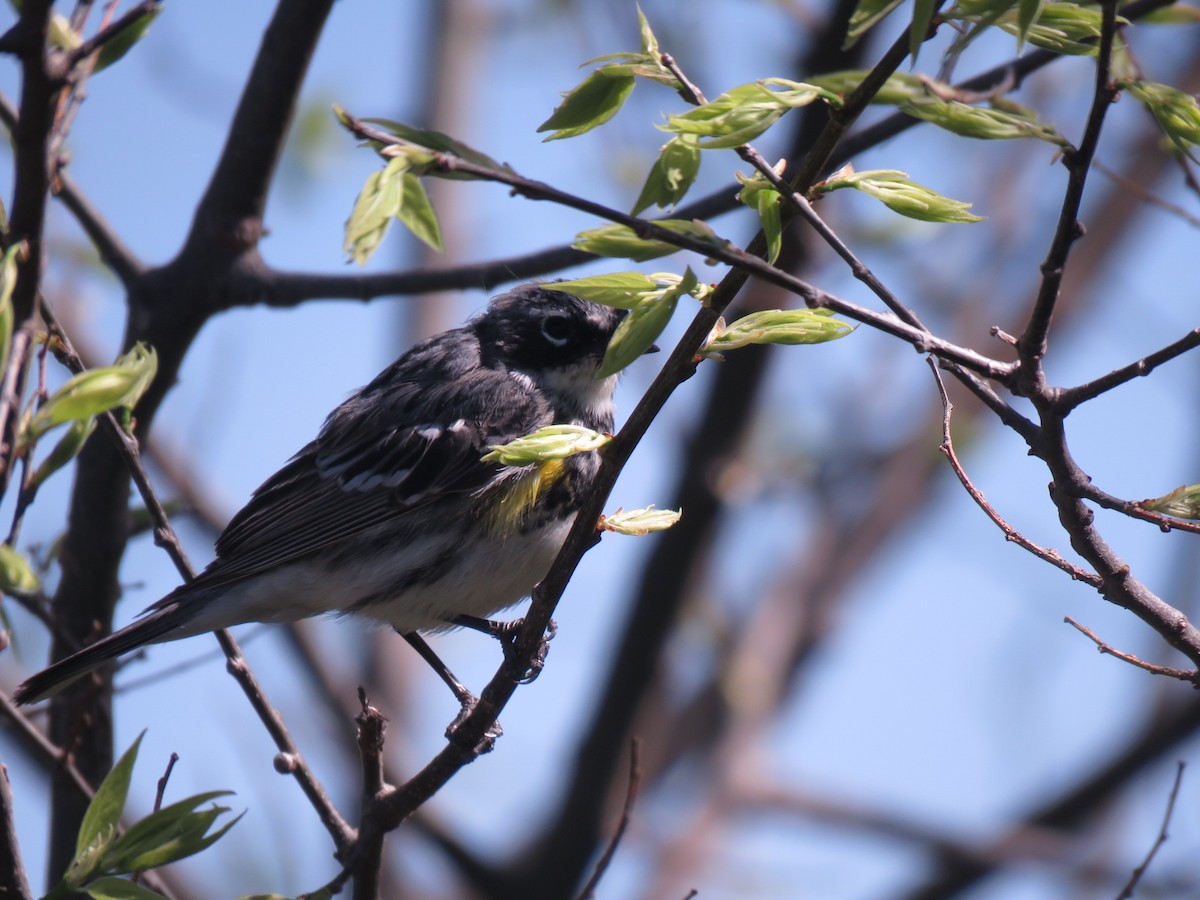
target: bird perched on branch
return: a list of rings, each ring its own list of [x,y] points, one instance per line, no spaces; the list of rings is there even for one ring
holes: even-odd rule
[[[322,613],[361,615],[388,624],[421,650],[418,634],[465,625],[496,633],[499,627],[485,618],[525,597],[548,570],[598,472],[600,461],[594,450],[551,462],[509,468],[482,458],[490,448],[552,424],[576,424],[603,432],[613,429],[615,375],[597,378],[600,363],[623,313],[541,285],[526,285],[494,299],[485,311],[465,325],[418,343],[328,416],[318,436],[261,486],[218,538],[215,560],[197,577],[163,597],[129,625],[32,676],[13,695],[22,705],[40,700],[111,659],[149,643],[170,641],[247,622],[288,622]]]

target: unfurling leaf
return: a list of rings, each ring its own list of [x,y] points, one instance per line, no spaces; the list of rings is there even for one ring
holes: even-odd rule
[[[158,867],[202,851],[224,835],[239,820],[239,816],[215,831],[209,833],[217,818],[229,811],[215,806],[200,811],[198,807],[230,792],[217,791],[198,794],[153,812],[132,825],[124,834],[116,834],[125,806],[132,774],[143,732],[102,782],[85,813],[78,835],[75,857],[62,879],[49,896],[56,897],[78,891],[103,900],[139,900],[158,896],[116,876]]]
[[[496,461],[506,466],[518,467],[551,460],[560,460],[574,455],[599,449],[611,441],[612,437],[585,427],[565,424],[548,426],[504,444],[489,445],[490,452],[482,457],[482,461]]]
[[[18,276],[17,260],[27,246],[22,240],[8,248],[0,262],[0,375],[4,372],[11,345],[14,323],[14,315],[11,298]]]
[[[716,354],[754,344],[775,344],[796,345],[821,343],[843,338],[858,327],[834,318],[830,310],[822,309],[766,310],[752,313],[727,326],[721,320],[702,348],[701,354]]]
[[[227,807],[213,806],[202,811],[196,808],[219,797],[231,795],[231,791],[212,791],[191,796],[154,812],[135,823],[111,845],[103,860],[104,869],[110,873],[125,873],[156,868],[201,852],[220,838],[241,819],[240,814],[215,831],[208,833],[218,817],[230,811]]]
[[[695,135],[699,149],[722,149],[735,148],[756,138],[768,129],[789,109],[803,107],[820,98],[836,106],[842,102],[836,94],[814,85],[777,78],[769,78],[733,88],[712,101],[682,114],[668,116],[666,124],[658,127],[665,131]]]
[[[1020,52],[1032,26],[1038,19],[1047,0],[1019,0],[1018,9],[1016,34],[1018,39],[1018,52]]]
[[[615,308],[628,310],[662,297],[670,292],[680,295],[687,293],[704,303],[713,287],[699,281],[688,267],[683,275],[666,272],[647,275],[640,272],[609,273],[576,280],[555,282],[548,286],[556,290],[562,290],[590,301]]]
[[[572,247],[601,256],[627,258],[637,262],[641,262],[667,255],[682,249],[671,243],[650,238],[641,238],[627,225],[612,224],[578,233]],[[653,225],[718,246],[724,246],[725,242],[705,223],[699,220],[685,220],[668,219],[655,221]]]
[[[1126,83],[1124,87],[1130,94],[1143,103],[1166,135],[1179,151],[1196,162],[1193,148],[1200,143],[1200,105],[1195,97],[1170,86],[1158,83],[1134,80]]]
[[[425,190],[417,176],[410,172],[406,172],[400,178],[402,198],[397,217],[410,232],[428,246],[439,253],[444,251],[440,227],[436,213]]]
[[[920,77],[912,74],[897,72],[888,77],[882,88],[870,98],[872,104],[898,105],[906,100],[925,96],[926,92]],[[845,70],[812,77],[810,83],[843,97],[854,91],[869,74],[867,70]]]
[[[696,287],[693,275],[690,283],[686,278],[676,287],[663,292],[661,296],[646,299],[631,309],[618,326],[609,344],[603,361],[597,373],[598,379],[618,373],[643,354],[649,351],[670,320],[680,297]]]
[[[50,16],[48,31],[48,38],[51,45],[58,49],[69,51],[74,50],[82,44],[82,38],[79,33],[72,28],[68,19],[63,15],[56,13]]]
[[[603,66],[593,72],[580,84],[565,94],[563,100],[548,119],[538,127],[537,132],[553,131],[545,141],[572,137],[585,133],[610,120],[618,112],[633,89],[635,78],[628,65]]]
[[[507,168],[490,157],[464,143],[438,131],[418,128],[399,121],[380,118],[368,118],[361,120],[389,132],[399,138],[414,149],[422,149],[431,153],[444,153],[487,168],[502,170]],[[412,154],[409,168],[417,174],[426,174],[420,169],[424,161]],[[460,173],[448,173],[439,177],[471,179],[477,176]],[[335,106],[335,113],[345,126],[349,120],[344,110]],[[396,154],[398,145],[388,145],[379,149],[389,155]]]
[[[601,516],[598,526],[600,530],[629,535],[638,536],[666,530],[674,525],[681,517],[681,511],[667,510],[660,510],[650,507],[626,511],[619,508],[612,516]]]
[[[914,0],[913,18],[910,25],[909,36],[909,51],[914,64],[918,57],[920,48],[927,36],[932,23],[935,10],[938,4],[933,0]]]
[[[77,837],[76,860],[92,846],[104,832],[114,835],[126,803],[133,767],[136,761],[141,741],[145,734],[144,729],[100,784],[86,811]]]
[[[851,16],[846,37],[842,49],[849,49],[872,27],[885,17],[900,4],[901,0],[860,0]]]
[[[1035,116],[993,108],[976,107],[956,100],[946,100],[932,95],[921,98],[908,100],[900,106],[901,111],[936,125],[961,136],[983,139],[1003,139],[1034,138],[1067,147],[1068,143],[1052,125],[1038,121]]]
[[[39,586],[39,581],[25,557],[8,544],[0,544],[0,593],[16,593],[21,594],[35,592]]]
[[[87,440],[95,430],[96,420],[92,418],[73,421],[53,449],[39,465],[26,488],[31,491],[37,490],[49,477],[73,460],[81,451]]]
[[[157,356],[154,349],[139,341],[135,346],[112,366],[88,370],[73,377],[50,397],[31,420],[22,439],[27,444],[32,443],[52,427],[70,421],[83,421],[117,408],[134,406],[151,383],[157,370]]]
[[[743,186],[737,195],[738,200],[756,211],[767,243],[766,262],[773,264],[778,259],[782,244],[782,215],[781,210],[782,196],[771,182],[760,173],[750,177],[738,172],[734,174]],[[785,162],[781,161],[775,168],[776,174],[782,175]]]
[[[974,223],[984,219],[968,212],[972,204],[946,197],[910,180],[905,173],[894,170],[870,170],[836,175],[828,181],[817,186],[817,190],[824,193],[843,188],[853,188],[874,197],[896,212],[907,217],[924,221],[950,223]]]
[[[345,227],[344,249],[355,263],[363,266],[380,244],[393,219],[398,215],[404,200],[403,175],[407,173],[409,161],[402,157],[394,157],[382,169],[372,172],[364,184]]]
[[[640,4],[635,4],[639,22],[639,26],[641,41],[642,53],[648,57],[653,58],[657,57],[660,53],[658,40],[654,34]]]
[[[652,205],[663,208],[677,204],[685,195],[695,180],[700,164],[700,151],[693,137],[682,135],[673,138],[663,147],[650,172],[632,211],[634,216]]]
[[[640,272],[619,272],[587,277],[582,279],[555,282],[550,285],[552,289],[565,291],[586,300],[619,309],[631,309],[639,304],[649,294],[659,289],[659,283],[654,276],[647,275]]]
[[[150,26],[161,12],[163,7],[154,7],[143,11],[136,20],[104,44],[99,50],[93,72],[99,72],[120,60],[146,35]]]
[[[1139,504],[1142,508],[1178,518],[1189,519],[1200,519],[1200,484],[1182,486],[1160,497],[1143,501]]]

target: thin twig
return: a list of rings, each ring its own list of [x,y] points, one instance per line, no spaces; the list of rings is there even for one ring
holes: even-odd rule
[[[927,358],[941,399],[943,411],[942,422],[942,442],[939,449],[946,457],[952,469],[964,488],[975,502],[994,524],[1001,529],[1007,540],[1016,544],[1029,552],[1063,571],[1073,579],[1100,588],[1101,582],[1099,577],[1067,562],[1057,551],[1042,547],[1028,539],[1001,516],[970,479],[958,458],[954,448],[951,429],[952,404],[940,373],[932,358]]]
[[[1078,630],[1094,642],[1101,654],[1111,655],[1134,666],[1155,674],[1195,683],[1200,682],[1200,671],[1174,668],[1149,663],[1132,654],[1117,650],[1103,641],[1093,632],[1067,615],[1063,620]]]
[[[362,789],[363,807],[367,807],[385,788],[383,761],[384,736],[387,720],[380,711],[369,704],[365,690],[360,686],[358,692],[361,709],[355,720],[358,730],[358,744],[360,753],[363,784]],[[354,881],[353,897],[357,900],[375,900],[379,893],[383,843],[381,834],[367,847],[361,846],[356,848],[354,865],[351,871]]]
[[[277,711],[270,703],[232,636],[227,630],[217,630],[214,634],[227,660],[226,668],[238,683],[279,750],[279,757],[287,761],[281,770],[293,775],[333,839],[339,853],[346,853],[355,841],[355,833],[338,812],[319,781],[306,763]],[[155,542],[165,550],[184,580],[194,579],[194,571],[142,464],[136,439],[124,429],[113,414],[107,413],[100,417],[101,426],[114,442],[130,473],[146,508],[155,523]],[[69,339],[49,309],[43,306],[43,314],[48,326],[60,342],[64,363],[73,371],[81,371],[82,364]]]
[[[616,828],[608,844],[598,860],[591,876],[578,895],[578,900],[591,900],[595,895],[596,890],[611,862],[631,820],[632,810],[639,792],[641,777],[641,771],[639,761],[639,741],[635,738],[630,741],[629,772],[625,797],[620,818]]]
[[[74,67],[139,21],[144,15],[158,11],[161,7],[161,0],[143,0],[110,24],[103,25],[98,32],[90,38],[85,40],[67,54],[68,65]]]
[[[0,693],[0,714],[16,727],[27,746],[35,749],[49,764],[62,770],[84,798],[89,800],[94,796],[95,790],[84,775],[76,768],[69,755],[50,741],[11,700],[7,694]]]
[[[171,752],[165,771],[158,781],[156,787],[156,793],[153,808],[155,812],[159,811],[161,808],[166,788],[175,765],[178,761],[179,757],[177,753]]]
[[[154,813],[161,810],[166,788],[173,769],[179,758],[176,752],[171,752],[164,772],[157,782],[154,802],[152,809]],[[131,881],[136,884],[140,882],[145,874],[144,870],[136,870],[131,875]]]
[[[1133,897],[1135,889],[1160,848],[1168,840],[1168,829],[1181,786],[1186,763],[1181,759],[1177,764],[1176,772],[1161,825],[1157,836],[1146,856],[1140,865],[1134,869],[1128,881],[1115,900],[1128,900]]]
[[[19,845],[13,811],[13,799],[7,766],[0,764],[0,863],[0,895],[9,900],[32,900],[33,896],[24,868],[23,860]]]
[[[1117,93],[1110,79],[1112,53],[1117,25],[1116,1],[1101,2],[1102,21],[1097,55],[1094,95],[1082,139],[1077,147],[1063,150],[1062,160],[1068,171],[1068,181],[1056,229],[1046,257],[1041,266],[1042,280],[1039,292],[1029,319],[1017,345],[1022,364],[1020,378],[1028,394],[1032,395],[1044,389],[1044,375],[1040,361],[1046,352],[1048,335],[1071,247],[1084,233],[1079,217],[1083,195],[1106,115]]]
[[[1200,327],[1193,329],[1180,339],[1126,366],[1116,369],[1101,377],[1071,388],[1062,389],[1058,396],[1058,406],[1065,411],[1069,411],[1088,401],[1132,380],[1149,374],[1157,367],[1178,357],[1200,346]]]
[[[1182,520],[1146,509],[1139,502],[1123,500],[1108,493],[1089,482],[1078,486],[1078,493],[1081,498],[1093,501],[1100,506],[1155,525],[1163,532],[1178,531],[1196,534],[1200,532],[1200,522]]]
[[[672,231],[656,223],[557,189],[546,183],[526,178],[509,169],[499,169],[473,162],[448,153],[431,153],[430,166],[444,173],[465,174],[507,185],[516,193],[532,200],[545,200],[592,214],[627,227],[642,239],[660,241],[719,260],[734,268],[800,296],[811,307],[823,307],[911,343],[920,352],[932,353],[992,379],[1006,382],[1015,370],[1015,365],[986,357],[971,349],[958,346],[905,323],[830,294],[723,239],[707,240]],[[404,143],[402,139],[346,114],[344,120],[347,128],[359,138],[389,145]]]

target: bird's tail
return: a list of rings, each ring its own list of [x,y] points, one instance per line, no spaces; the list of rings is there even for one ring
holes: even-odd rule
[[[32,704],[54,694],[76,680],[108,661],[146,644],[162,640],[171,632],[181,628],[196,615],[195,606],[169,602],[101,640],[59,661],[32,676],[18,686],[12,696],[18,705]]]

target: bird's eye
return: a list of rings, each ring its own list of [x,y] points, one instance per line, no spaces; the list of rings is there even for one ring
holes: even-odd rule
[[[568,316],[559,314],[547,316],[543,321],[541,328],[542,334],[553,346],[563,346],[569,338],[571,333],[571,322]]]

